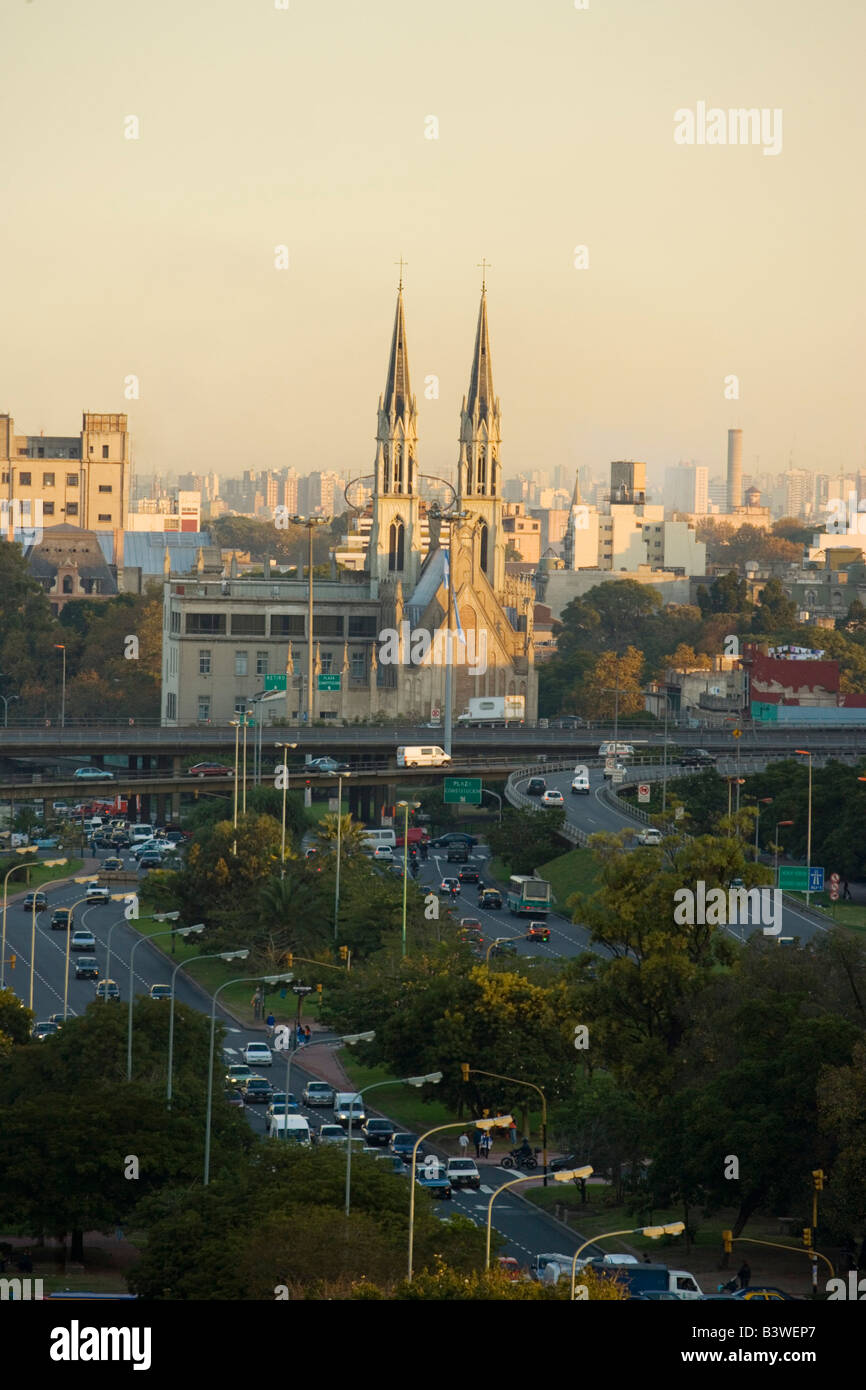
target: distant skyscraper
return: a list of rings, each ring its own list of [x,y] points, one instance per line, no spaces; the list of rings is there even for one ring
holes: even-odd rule
[[[708,512],[708,468],[689,463],[681,463],[675,467],[666,469],[663,500],[666,509],[689,513],[702,514]]]
[[[729,511],[742,505],[742,429],[729,429],[728,434],[727,465],[727,506]]]

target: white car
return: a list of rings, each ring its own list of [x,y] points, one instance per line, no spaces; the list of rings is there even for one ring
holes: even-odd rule
[[[244,1062],[251,1067],[272,1066],[273,1058],[271,1050],[266,1044],[258,1042],[249,1042],[243,1050]]]
[[[372,858],[377,861],[386,861],[390,862],[394,859],[391,847],[387,845],[378,845],[373,849]]]
[[[80,929],[73,932],[70,943],[70,951],[84,951],[93,952],[96,947],[95,936],[88,930]]]
[[[663,834],[658,828],[650,827],[637,834],[636,839],[638,844],[643,845],[660,845],[663,841]]]
[[[556,789],[548,789],[542,794],[541,801],[541,805],[547,807],[561,806],[565,803],[562,793]]]
[[[86,893],[86,901],[89,903],[109,903],[111,895],[109,888],[94,884],[88,886]]]

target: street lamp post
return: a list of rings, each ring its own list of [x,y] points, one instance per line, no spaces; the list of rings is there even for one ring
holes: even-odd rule
[[[36,907],[37,895],[34,890],[32,909],[31,952],[30,969],[29,994],[29,1008],[33,1009],[35,969],[36,921]],[[45,867],[56,867],[64,865],[69,861],[65,858],[41,861]],[[40,892],[57,883],[65,882],[63,877],[43,884]]]
[[[63,654],[62,661],[62,690],[61,713],[61,729],[65,728],[66,681],[66,648],[65,644],[54,644],[55,649],[61,650]]]
[[[234,959],[246,959],[250,953],[247,949],[227,952],[200,955],[189,961],[181,961],[174,967],[171,978],[170,1016],[169,1027],[168,1060],[168,1069],[166,1098],[167,1108],[171,1110],[172,1096],[173,1050],[175,1004],[175,990],[176,978],[178,971],[199,960],[219,959],[230,961]]]
[[[810,900],[811,842],[812,818],[812,752],[804,749],[794,749],[796,755],[808,757],[808,807],[807,830],[807,876],[806,905],[808,908]]]
[[[498,805],[498,820],[501,825],[502,819],[502,796],[488,788],[482,788],[482,795],[489,795],[497,799]]]
[[[4,876],[3,893],[2,928],[2,942],[0,942],[0,990],[5,989],[6,939],[7,899],[7,891],[8,880],[12,873],[31,865],[25,863],[13,865]],[[17,848],[15,852],[20,855],[33,854],[38,853],[35,846]]]
[[[65,968],[64,983],[63,1018],[65,1023],[68,1015],[68,991],[72,927],[71,922],[66,934]],[[97,882],[98,874],[85,877],[76,877],[73,882],[80,884]],[[87,901],[86,897],[76,900],[69,909],[74,921],[74,911],[81,903]]]
[[[290,973],[271,976],[258,975],[246,977],[239,977],[224,982],[216,988],[212,997],[207,1098],[204,1161],[203,1186],[209,1185],[210,1177],[211,1127],[213,1100],[213,1073],[216,1019],[216,1004],[219,993],[232,985],[247,981],[256,981],[270,984],[286,982],[291,982],[294,976]]]
[[[338,938],[339,905],[340,891],[341,858],[342,797],[342,778],[351,776],[350,772],[337,772],[338,788],[337,829],[337,852],[335,886],[334,927],[334,939],[336,944]]]
[[[328,1045],[332,1047],[338,1047],[343,1044],[353,1046],[362,1041],[372,1041],[375,1037],[375,1031],[371,1030],[361,1033],[344,1035],[334,1038],[321,1039],[318,1043],[305,1044],[304,1051],[312,1047]],[[287,1107],[290,1091],[290,1076],[293,1059],[297,1050],[295,1032],[290,1027],[286,1027],[286,1032],[292,1045],[287,1048],[285,1094]],[[285,1135],[288,1140],[288,1126],[285,1126]],[[281,1050],[277,1042],[277,1051]]]
[[[281,833],[281,879],[285,879],[286,822],[287,791],[289,778],[289,769],[286,760],[286,750],[298,748],[297,742],[289,743],[276,742],[274,747],[283,750],[283,762],[281,767],[283,782]]]
[[[130,951],[129,970],[129,987],[127,1045],[127,1081],[131,1081],[132,1075],[132,1034],[134,991],[134,957],[137,950],[142,944],[167,935],[173,935],[176,931],[180,934],[186,935],[194,930],[201,931],[204,927],[192,928],[176,928],[172,927],[168,931],[156,933],[149,937],[140,937],[138,941],[134,942]],[[175,921],[181,916],[179,912],[155,915],[155,920],[164,921]]]
[[[239,741],[240,719],[230,721],[230,725],[235,727],[234,785],[233,810],[233,827],[236,831],[238,819],[238,791],[239,769]]]
[[[314,664],[314,586],[313,563],[313,532],[315,527],[323,523],[324,518],[312,517],[303,517],[299,515],[292,515],[288,519],[294,523],[305,526],[308,531],[308,578],[307,691],[306,728],[311,728],[314,715],[314,686],[313,682]],[[302,699],[299,697],[299,724]],[[301,698],[303,694],[303,681],[301,681]]]
[[[492,1210],[495,1199],[503,1192],[517,1185],[538,1180],[538,1174],[533,1174],[512,1179],[504,1183],[492,1193],[487,1208],[485,1270],[490,1269],[492,1235]],[[575,1182],[588,1179],[594,1171],[591,1164],[577,1169],[557,1172],[553,1175],[556,1182]]]
[[[544,1185],[547,1186],[548,1153],[547,1148],[547,1102],[545,1092],[537,1084],[524,1080],[501,1074],[494,1073],[464,1064],[464,1080],[468,1080],[469,1074],[484,1075],[496,1079],[504,1080],[516,1085],[529,1087],[537,1092],[541,1098],[542,1108],[542,1133]]]
[[[243,775],[242,798],[242,815],[246,815],[247,770],[247,734],[249,717],[255,712],[247,707],[244,712],[244,719],[243,726],[244,730],[243,741]]]
[[[572,1263],[571,1282],[571,1301],[575,1301],[577,1262],[584,1249],[591,1245],[604,1240],[627,1234],[641,1234],[652,1239],[659,1239],[663,1234],[679,1235],[685,1229],[683,1221],[662,1226],[634,1228],[605,1233],[584,1242],[575,1253]]]
[[[393,1079],[371,1084],[356,1094],[363,1096],[375,1088],[405,1084],[419,1088],[427,1083],[438,1084],[443,1078],[443,1072],[434,1072],[423,1076],[414,1076],[401,1079]],[[345,1216],[349,1217],[350,1211],[351,1157],[352,1153],[352,1108],[350,1107],[349,1115],[347,1153],[345,1193]]]
[[[403,856],[404,860],[403,869],[402,931],[402,941],[401,954],[405,958],[407,951],[407,891],[409,854],[408,837],[408,821],[410,806],[408,801],[402,800],[397,803],[398,809],[402,808],[404,812]],[[413,802],[411,807],[416,810],[420,802]]]
[[[16,701],[20,701],[20,696],[14,694],[9,696],[0,696],[4,704],[4,728],[8,728],[8,703]]]
[[[756,798],[756,812],[755,835],[754,858],[756,864],[759,860],[759,829],[761,810],[761,804],[765,805],[772,804],[773,798],[769,797],[763,798]]]
[[[498,1125],[508,1125],[511,1121],[511,1116],[496,1116],[496,1117],[466,1122],[452,1122],[434,1127],[422,1134],[415,1142],[412,1152],[410,1183],[410,1200],[408,1246],[408,1281],[412,1281],[414,1256],[414,1222],[417,1154],[421,1143],[435,1133],[456,1129],[465,1130],[469,1123],[473,1123],[475,1128],[490,1129]]]

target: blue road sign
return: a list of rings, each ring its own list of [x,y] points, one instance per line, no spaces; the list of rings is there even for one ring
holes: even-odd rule
[[[824,868],[812,866],[809,871],[809,892],[819,892],[824,890]]]

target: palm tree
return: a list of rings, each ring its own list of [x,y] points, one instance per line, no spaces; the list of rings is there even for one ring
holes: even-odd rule
[[[321,852],[335,852],[338,835],[338,825],[341,845],[341,855],[345,856],[360,855],[365,848],[364,829],[349,815],[328,814],[322,818],[317,833],[318,846]]]

